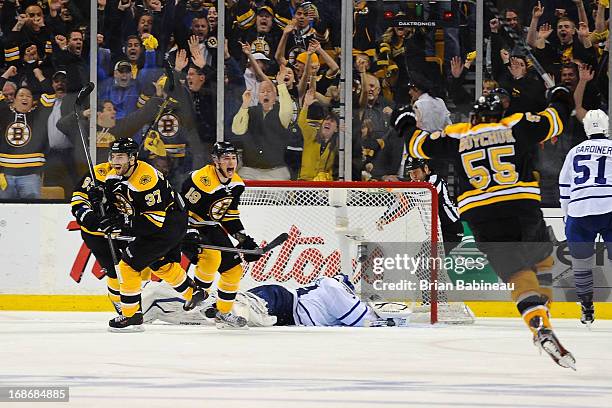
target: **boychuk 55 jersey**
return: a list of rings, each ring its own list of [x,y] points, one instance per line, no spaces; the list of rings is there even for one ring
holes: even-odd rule
[[[493,218],[497,216],[494,204],[512,201],[518,204],[532,205],[541,202],[539,183],[536,177],[532,154],[534,146],[560,134],[563,130],[563,123],[556,108],[550,107],[538,114],[528,113],[518,113],[505,118],[497,123],[482,123],[473,126],[469,123],[460,123],[447,126],[443,132],[428,133],[420,130],[415,130],[410,137],[408,144],[409,153],[412,157],[427,159],[433,157],[460,160],[460,176],[459,194],[457,198],[459,214],[468,221],[472,219],[481,221],[486,218]]]

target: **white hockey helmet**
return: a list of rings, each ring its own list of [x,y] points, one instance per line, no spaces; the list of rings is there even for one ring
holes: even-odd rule
[[[603,134],[606,136],[608,136],[609,119],[607,114],[598,108],[597,110],[589,110],[583,119],[583,123],[585,131],[587,137],[591,138],[590,137],[595,134]]]

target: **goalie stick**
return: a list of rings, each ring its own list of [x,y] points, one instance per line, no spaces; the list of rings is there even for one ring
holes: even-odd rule
[[[226,247],[206,244],[201,241],[184,240],[183,242],[197,245],[204,249],[209,249],[218,250],[224,252],[230,252],[251,255],[263,255],[271,251],[271,250],[285,242],[288,238],[288,233],[282,233],[269,243],[263,247],[255,249],[246,249],[231,247]],[[124,236],[113,236],[112,239],[124,241],[132,241],[136,238]]]

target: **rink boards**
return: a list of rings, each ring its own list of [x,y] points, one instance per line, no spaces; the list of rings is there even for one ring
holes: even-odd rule
[[[0,310],[59,310],[92,311],[109,310],[109,303],[105,295],[105,285],[92,257],[82,242],[79,231],[70,213],[69,205],[60,204],[0,204]],[[280,267],[274,257],[262,263],[259,268],[250,267],[241,284],[243,288],[280,281],[284,285],[295,287],[310,282],[323,273],[329,273],[336,268],[331,254],[320,253],[322,264],[316,268],[308,264],[296,272],[294,264],[305,252],[322,251],[314,246],[296,246],[287,265]],[[518,316],[507,292],[498,292],[484,297],[487,301],[467,302],[477,315],[499,317]],[[274,234],[269,227],[271,220],[258,214],[250,214],[243,208],[242,213],[243,219],[252,221],[246,227],[252,236],[270,240]],[[556,288],[555,294],[557,301],[552,309],[556,317],[578,317],[578,309],[574,302],[562,302],[566,293],[572,296],[571,289]],[[611,288],[608,279],[612,280],[609,273],[596,273],[595,283],[599,301],[612,302]],[[564,239],[563,224],[558,210],[553,209],[545,212],[548,224],[553,226],[556,236],[560,241]],[[598,318],[612,318],[612,304],[608,303],[598,308]],[[561,279],[556,279],[556,286],[569,286]],[[554,256],[562,256],[561,249],[557,248]],[[608,264],[597,267],[610,271]],[[568,273],[566,268],[559,278]],[[303,231],[307,231],[307,226],[302,226]],[[557,263],[562,266],[565,259]]]

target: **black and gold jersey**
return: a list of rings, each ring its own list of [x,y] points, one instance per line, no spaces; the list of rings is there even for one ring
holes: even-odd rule
[[[87,213],[91,211],[97,212],[97,209],[94,209],[88,195],[94,184],[89,171],[78,183],[73,192],[71,202],[71,212],[75,217],[82,231],[92,235],[104,236],[103,232],[96,229],[92,231],[83,225],[83,221]],[[96,165],[94,168],[94,174],[96,179],[99,184],[103,184],[106,177],[111,168],[110,162],[106,162]]]
[[[46,161],[46,154],[49,148],[47,133],[46,113],[39,108],[26,113],[19,113],[6,103],[0,101],[0,172],[17,176],[41,173]]]
[[[458,200],[458,209],[463,218],[476,217],[481,220],[490,214],[479,211],[490,205],[507,202],[537,203],[541,202],[539,183],[536,177],[532,154],[534,146],[562,133],[563,123],[556,109],[551,107],[539,113],[519,113],[503,118],[499,123],[484,123],[473,126],[468,123],[459,123],[447,126],[443,132],[430,133],[413,129],[408,142],[408,153],[413,157],[426,159],[435,158],[447,158],[457,160],[460,179]]]
[[[239,217],[238,207],[241,195],[245,188],[245,184],[237,173],[225,184],[221,183],[217,175],[214,165],[208,165],[191,173],[189,178],[184,182],[182,191],[189,217],[189,226],[193,228],[200,228],[212,225],[222,225],[229,234],[233,234],[244,229]]]
[[[167,212],[179,209],[176,195],[169,183],[161,173],[148,163],[141,161],[137,161],[136,167],[129,177],[117,175],[114,169],[110,170],[105,180],[112,188],[114,195],[112,199],[119,212],[127,215],[131,222],[131,232],[136,236],[150,235],[159,232],[164,226]]]

